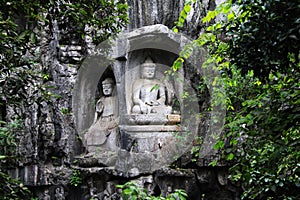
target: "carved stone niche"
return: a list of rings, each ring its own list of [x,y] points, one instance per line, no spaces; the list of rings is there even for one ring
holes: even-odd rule
[[[169,65],[172,65],[172,60],[164,60],[164,57],[170,59],[174,58],[174,54],[163,51],[152,49],[144,49],[146,50],[135,51],[131,53],[130,58],[133,60],[139,60],[147,55],[148,55],[140,65],[134,66],[136,65],[131,66],[131,62],[129,61],[128,72],[132,73],[125,73],[125,88],[127,112],[128,113],[125,117],[125,123],[132,125],[173,125],[180,122],[180,102],[176,96],[180,91],[181,85],[174,82],[173,77],[168,77],[164,74],[171,70]],[[156,58],[161,63],[154,63],[149,54]]]
[[[172,71],[173,62],[178,58],[179,54],[183,47],[188,41],[184,36],[174,33],[166,27],[162,25],[156,25],[141,28],[123,35],[119,37],[115,44],[114,57],[118,59],[117,66],[121,66],[122,72],[121,81],[118,87],[118,91],[123,94],[120,100],[120,149],[118,158],[115,167],[119,170],[128,172],[129,175],[136,175],[147,172],[151,172],[167,164],[171,163],[185,152],[192,146],[193,134],[195,134],[195,127],[185,123],[183,118],[193,117],[185,114],[185,109],[184,102],[182,97],[187,83],[184,77],[184,69],[180,67],[175,76],[168,76]],[[197,112],[197,105],[193,109]]]
[[[128,140],[121,140],[121,147],[125,147],[135,153],[148,152],[164,151],[168,143],[172,141],[175,143],[174,132],[180,132],[181,107],[180,96],[183,86],[181,81],[176,82],[173,77],[167,77],[166,73],[172,69],[170,68],[177,57],[174,53],[159,49],[147,48],[132,51],[127,54],[128,59],[125,64],[124,86],[122,89],[125,93],[125,99],[126,105],[125,112],[122,116],[120,128],[121,132],[121,138],[125,138]],[[151,36],[147,36],[144,40],[152,41]]]
[[[96,165],[113,166],[116,170],[133,176],[143,173],[151,172],[173,162],[175,158],[180,156],[191,148],[196,128],[195,123],[195,117],[186,114],[186,107],[182,98],[187,82],[184,78],[184,71],[181,67],[177,72],[175,77],[167,75],[172,65],[185,45],[190,41],[183,36],[176,34],[163,25],[154,25],[141,28],[131,32],[122,34],[112,43],[106,45],[109,59],[98,55],[92,57],[81,67],[73,102],[77,128],[85,142],[85,147],[93,154],[92,158],[86,157],[83,163],[87,161]],[[118,113],[113,115],[117,116],[116,130],[116,141],[109,149],[97,143],[92,148],[89,144],[87,135],[93,127],[94,120],[93,113],[97,112],[97,103],[95,108],[95,103],[89,103],[95,96],[96,87],[91,81],[99,81],[99,77],[105,78],[105,69],[111,65],[111,74],[114,79],[117,100],[116,104]],[[198,103],[191,109],[198,113]],[[95,136],[93,140],[98,141],[100,137]],[[101,147],[102,153],[96,152]],[[103,123],[99,129],[103,128]],[[100,51],[105,52],[99,47]],[[97,60],[100,56],[101,61]]]

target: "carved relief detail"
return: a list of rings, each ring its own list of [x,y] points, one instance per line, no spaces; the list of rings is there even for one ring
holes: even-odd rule
[[[116,151],[117,149],[118,128],[117,99],[116,95],[113,95],[114,83],[113,79],[107,77],[102,83],[103,96],[97,101],[94,122],[88,131],[84,138],[88,152],[94,152],[100,150]]]

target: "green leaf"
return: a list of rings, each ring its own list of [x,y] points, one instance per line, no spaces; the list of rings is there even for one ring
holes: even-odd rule
[[[184,60],[182,58],[178,58],[173,64],[172,68],[174,72],[181,68],[183,64]]]
[[[234,13],[230,13],[227,17],[229,21],[230,20],[234,19],[235,16]]]
[[[187,13],[189,13],[191,9],[191,5],[189,4],[188,4],[184,6],[184,11]]]
[[[0,155],[0,160],[3,160],[7,158],[8,157],[4,155]]]
[[[218,150],[224,147],[224,142],[223,141],[219,141],[214,145],[214,149],[217,150]]]
[[[214,166],[212,167],[216,166],[218,161],[216,160],[213,161],[209,163],[209,166]]]
[[[159,84],[155,84],[150,90],[151,93],[153,90],[159,90],[160,87]]]
[[[178,28],[176,27],[175,26],[172,30],[176,33],[178,33]]]
[[[28,31],[24,31],[20,34],[19,35],[17,39],[18,40],[22,41],[23,40],[24,40],[28,33]]]

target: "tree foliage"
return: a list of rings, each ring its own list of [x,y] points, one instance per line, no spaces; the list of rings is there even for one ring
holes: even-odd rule
[[[174,69],[190,56],[194,47],[206,47],[209,53],[207,60],[203,67],[215,66],[220,73],[220,77],[215,77],[223,82],[227,94],[222,97],[226,100],[227,110],[226,123],[224,127],[224,138],[215,144],[215,148],[221,150],[225,159],[233,163],[230,178],[234,181],[241,182],[244,192],[242,198],[247,199],[299,199],[300,177],[300,133],[300,85],[299,81],[300,69],[299,55],[300,43],[300,23],[299,19],[300,7],[298,1],[278,0],[239,0],[234,4],[230,1],[224,2],[214,10],[208,12],[207,16],[203,18],[203,23],[210,24],[204,33],[188,47],[184,49],[184,53],[174,64]],[[217,16],[222,19],[216,21]]]
[[[46,66],[41,66],[40,57],[42,55],[37,54],[37,47],[40,47],[42,38],[41,34],[44,28],[48,26],[51,28],[55,19],[61,25],[60,29],[72,28],[76,28],[77,39],[83,37],[86,33],[84,29],[88,25],[93,31],[93,40],[97,43],[106,39],[110,36],[112,36],[119,32],[128,22],[127,11],[128,5],[119,1],[114,1],[92,0],[93,1],[82,0],[71,3],[67,1],[44,1],[32,0],[20,2],[16,1],[8,1],[0,0],[0,6],[1,10],[0,15],[0,78],[1,94],[0,103],[19,103],[26,99],[25,103],[28,102],[28,89],[34,93],[34,90],[48,96],[46,84],[37,84],[47,80],[47,75],[40,72],[47,71]],[[29,102],[36,102],[35,98],[34,100]]]
[[[146,190],[142,188],[139,187],[136,183],[132,182],[128,182],[123,185],[118,185],[117,187],[122,189],[122,193],[121,195],[124,200],[185,200],[187,199],[187,195],[185,191],[180,189],[176,190],[173,192],[169,194],[164,197],[160,195],[161,196],[154,196],[150,194],[148,194]]]
[[[244,74],[253,69],[255,76],[265,79],[269,78],[269,74],[278,72],[283,73],[289,73],[290,68],[299,71],[297,65],[299,62],[299,44],[300,35],[299,31],[300,27],[299,12],[299,3],[295,0],[290,1],[276,0],[261,1],[251,0],[244,0],[237,3],[240,14],[238,13],[232,12],[234,18],[226,26],[226,37],[230,37],[229,44],[230,51],[228,52],[231,62],[239,66]],[[291,54],[294,57],[295,61],[291,62],[290,58]]]
[[[16,157],[15,153],[16,146],[15,133],[22,130],[22,126],[20,122],[16,121],[9,123],[4,122],[0,121],[1,125],[0,130],[0,187],[2,192],[0,194],[0,199],[25,199],[29,198],[30,193],[28,188],[24,184],[19,181],[13,179],[8,175],[7,175],[3,169],[9,167],[15,163]]]

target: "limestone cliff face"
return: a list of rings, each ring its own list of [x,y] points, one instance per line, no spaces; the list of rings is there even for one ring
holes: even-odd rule
[[[130,22],[129,29],[139,28],[146,25],[161,24],[163,24],[169,27],[170,27],[174,26],[174,22],[178,17],[181,10],[183,9],[184,1],[181,0],[177,1],[169,1],[157,0],[153,1],[141,0],[131,0],[127,2],[130,6],[129,12]]]
[[[103,168],[87,168],[81,171],[83,184],[76,188],[69,184],[72,173],[72,168],[77,168],[75,157],[84,153],[81,137],[76,128],[72,107],[72,97],[78,71],[80,67],[80,61],[84,59],[89,49],[93,47],[89,37],[75,37],[77,31],[69,27],[68,31],[62,29],[55,19],[51,19],[52,26],[44,27],[44,32],[41,33],[41,46],[38,50],[41,54],[41,65],[49,76],[47,84],[54,87],[50,89],[56,96],[49,101],[35,104],[28,108],[22,108],[20,112],[24,112],[25,120],[25,134],[18,137],[19,142],[18,153],[22,158],[18,166],[10,171],[11,175],[24,181],[26,185],[30,186],[39,199],[52,199],[91,199],[90,189],[95,187],[99,194],[103,194],[109,190],[108,186],[125,182],[136,179],[144,186],[148,184],[153,184],[152,192],[165,194],[169,186],[174,188],[183,187],[190,193],[190,199],[200,199],[201,194],[210,199],[234,199],[237,193],[235,188],[226,182],[226,169],[212,170],[206,167],[208,163],[204,163],[184,172],[177,171],[173,169],[161,170],[153,174],[137,177],[124,177],[116,172]],[[184,0],[128,0],[130,23],[125,31],[125,33],[144,26],[156,24],[163,24],[171,29],[184,5]],[[214,8],[217,3],[213,0],[198,1],[188,17],[187,22],[182,32],[195,39],[204,27],[201,23],[201,19],[209,10]],[[176,164],[187,163],[184,158]],[[205,128],[201,127],[198,131],[205,132]],[[209,192],[218,190],[218,194]],[[156,180],[149,181],[149,177]]]
[[[129,12],[130,23],[128,26],[128,30],[139,28],[143,26],[151,25],[156,24],[161,24],[165,25],[171,29],[174,27],[174,22],[177,21],[180,14],[184,6],[184,0],[172,1],[174,0],[156,0],[152,1],[146,0],[129,0],[128,3],[130,7]],[[198,1],[194,4],[192,9],[190,13],[187,18],[187,22],[182,30],[185,33],[190,37],[195,38],[203,29],[205,25],[201,23],[201,18],[206,15],[207,11],[215,8],[216,3],[220,3],[219,1],[215,2],[214,0],[204,0],[202,1]]]

